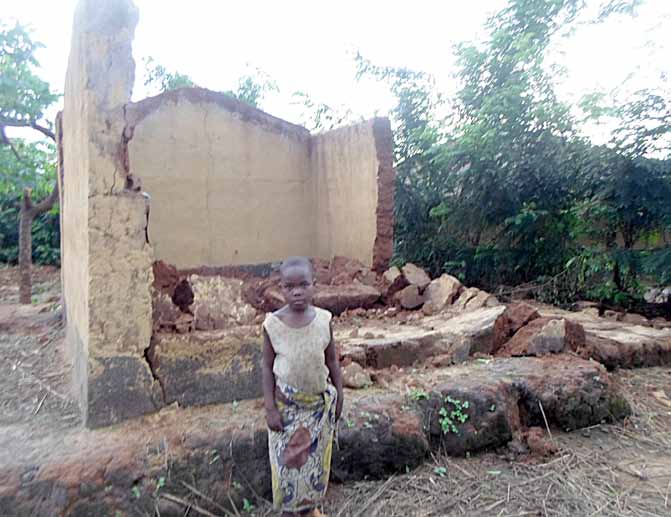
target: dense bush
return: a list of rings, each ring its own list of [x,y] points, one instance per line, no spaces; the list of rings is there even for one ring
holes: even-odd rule
[[[550,66],[546,66],[547,48],[560,29],[567,30],[584,5],[579,0],[509,0],[508,5],[488,22],[489,37],[481,45],[467,44],[457,47],[459,91],[449,104],[436,93],[429,75],[405,69],[377,67],[359,56],[359,74],[372,76],[387,83],[398,101],[392,113],[395,131],[397,180],[395,261],[416,261],[436,275],[448,271],[469,284],[489,289],[531,283],[542,286],[548,301],[565,302],[580,296],[623,304],[642,295],[642,283],[665,283],[669,278],[671,252],[665,237],[671,230],[671,161],[646,158],[645,152],[664,150],[660,142],[668,141],[670,113],[658,94],[638,92],[648,96],[650,103],[638,98],[630,105],[607,111],[625,121],[610,146],[596,147],[579,134],[571,109],[555,97]],[[593,98],[591,108],[600,117],[606,110],[597,108]]]

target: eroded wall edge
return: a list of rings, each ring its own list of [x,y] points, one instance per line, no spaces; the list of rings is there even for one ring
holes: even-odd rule
[[[382,272],[388,268],[393,254],[395,190],[395,171],[393,163],[393,135],[389,119],[385,118],[374,118],[373,123],[373,132],[378,162],[377,181],[377,207],[376,214],[377,230],[374,244],[372,269],[378,272]]]
[[[143,119],[159,109],[162,105],[171,103],[176,104],[181,101],[197,104],[212,103],[238,116],[242,121],[255,124],[273,132],[279,133],[285,136],[305,141],[310,140],[310,133],[306,128],[288,122],[264,112],[254,107],[226,94],[198,87],[182,88],[169,91],[135,102],[127,104],[126,108],[127,136],[132,139],[132,131]]]
[[[160,405],[155,402],[156,383],[144,356],[151,339],[151,291],[153,254],[145,238],[146,206],[139,182],[128,170],[125,106],[130,100],[135,70],[131,46],[138,17],[137,10],[131,0],[81,0],[76,9],[66,84],[63,128],[64,146],[64,208],[66,281],[69,344],[75,356],[75,384],[87,427],[107,426],[130,417],[154,411]],[[73,302],[78,306],[75,312],[70,309]]]

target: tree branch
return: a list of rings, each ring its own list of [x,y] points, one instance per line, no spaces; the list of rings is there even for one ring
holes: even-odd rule
[[[50,129],[32,121],[27,121],[12,119],[4,118],[0,118],[0,126],[2,126],[4,132],[4,127],[28,127],[36,130],[54,141],[56,140],[55,134]]]
[[[0,138],[3,144],[8,146],[11,150],[15,156],[17,160],[21,163],[25,163],[18,152],[16,148],[11,141],[7,136],[5,132],[5,126],[0,126]]]
[[[25,188],[23,194],[23,202],[25,210],[30,213],[33,218],[38,216],[50,210],[58,199],[58,181],[55,181],[54,186],[50,194],[37,204],[35,206],[32,201],[30,188]]]

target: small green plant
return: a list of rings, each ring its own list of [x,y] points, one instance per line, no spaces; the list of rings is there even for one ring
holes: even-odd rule
[[[447,468],[442,466],[440,466],[435,468],[434,469],[434,473],[438,475],[440,477],[445,477],[447,474]]]
[[[447,396],[445,400],[445,405],[439,409],[439,421],[443,434],[451,432],[455,434],[459,434],[458,425],[464,423],[468,420],[469,416],[465,410],[469,409],[470,405],[469,401],[463,401]]]
[[[141,497],[141,493],[139,487],[137,486],[133,486],[131,492],[133,496],[137,499],[138,499]]]
[[[414,388],[412,388],[409,395],[412,400],[417,401],[424,400],[428,400],[429,398],[429,394],[425,391],[420,389]]]
[[[243,511],[246,513],[251,513],[254,509],[255,508],[253,504],[246,498],[244,498],[243,501]]]
[[[165,486],[165,481],[166,483],[165,477],[161,476],[157,481],[156,485],[155,492],[154,491],[155,496],[158,495],[159,491]]]
[[[242,489],[242,485],[237,481],[233,481],[232,484],[233,488],[237,491],[243,490]]]
[[[232,403],[232,405],[233,413],[234,411],[235,413],[239,406],[239,402],[236,400],[235,399]]]
[[[346,419],[345,422],[346,427],[350,429],[354,427],[355,424],[354,423],[351,419]]]

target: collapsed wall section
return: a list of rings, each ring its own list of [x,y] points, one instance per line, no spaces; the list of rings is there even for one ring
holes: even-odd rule
[[[331,131],[313,137],[311,153],[313,176],[315,184],[315,211],[317,226],[316,256],[329,258],[338,255],[354,258],[379,271],[386,268],[393,252],[393,222],[394,188],[393,152],[391,128],[387,119],[378,118]]]
[[[180,268],[261,263],[279,260],[288,255],[313,254],[315,233],[309,163],[309,132],[303,128],[278,119],[226,95],[199,88],[186,88],[165,93],[128,106],[127,119],[133,135],[128,147],[130,167],[142,177],[143,187],[151,196],[149,235],[156,257]]]

